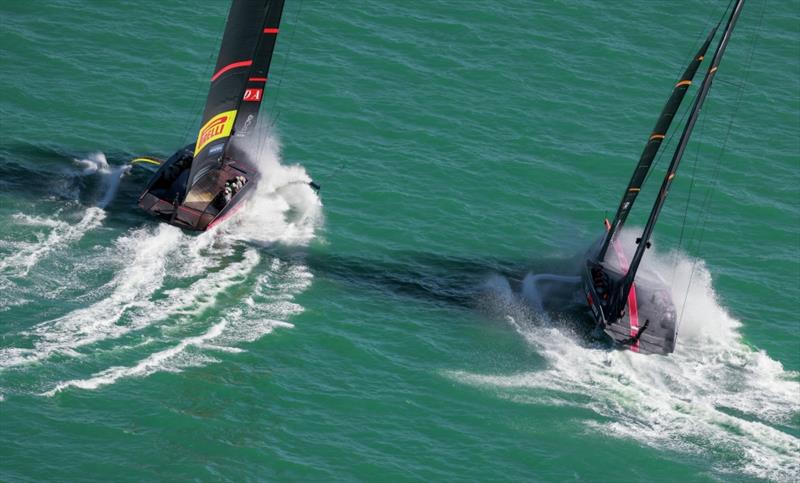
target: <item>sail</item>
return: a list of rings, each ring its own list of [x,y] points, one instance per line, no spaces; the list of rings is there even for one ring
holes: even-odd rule
[[[195,146],[194,156],[187,184],[188,193],[184,202],[200,209],[216,195],[217,184],[214,174],[221,164],[229,139],[234,132],[248,132],[248,127],[254,123],[263,95],[263,90],[276,38],[284,0],[233,0],[229,13],[219,53]]]
[[[263,100],[265,86],[268,81],[268,75],[279,29],[280,22],[284,4],[284,0],[272,0],[269,4],[266,13],[266,19],[258,42],[242,96],[240,96],[238,112],[233,129],[234,135],[226,147],[224,157],[233,159],[254,162],[250,157],[256,155],[253,143],[253,136],[255,136],[259,109]]]
[[[618,296],[620,301],[624,301],[631,289],[638,268],[648,244],[657,219],[668,194],[671,184],[676,175],[678,167],[700,112],[724,53],[737,20],[741,12],[744,0],[737,0],[733,8],[722,36],[716,49],[708,71],[707,71],[691,110],[691,112],[664,178],[645,227]]]
[[[655,126],[649,137],[620,203],[614,219],[609,226],[598,255],[598,260],[602,261],[615,235],[623,226],[631,210],[668,130],[703,59],[711,42],[717,31],[716,26],[709,34],[707,38],[684,72],[680,79],[675,85],[669,98],[664,106]]]

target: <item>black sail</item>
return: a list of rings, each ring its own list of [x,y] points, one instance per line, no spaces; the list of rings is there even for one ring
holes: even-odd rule
[[[622,285],[622,289],[618,294],[618,303],[623,303],[627,298],[633,284],[635,275],[651,236],[657,219],[665,201],[685,150],[705,99],[711,87],[714,77],[730,39],[731,35],[742,9],[744,0],[737,0],[732,10],[726,26],[715,52],[708,71],[707,71],[691,110],[691,112],[664,178],[659,192],[657,196],[640,240]]]
[[[611,223],[603,241],[598,256],[599,261],[603,260],[611,242],[616,234],[623,226],[630,212],[669,128],[679,108],[717,30],[716,26],[710,33],[707,38],[674,87],[670,96],[666,103],[646,144],[620,203],[614,219]]]
[[[254,162],[253,156],[257,155],[253,140],[256,130],[259,109],[263,100],[265,86],[268,81],[268,75],[279,29],[284,4],[284,0],[272,0],[268,6],[264,23],[261,29],[261,36],[257,44],[251,67],[247,77],[244,92],[239,99],[239,107],[233,130],[234,134],[232,138],[225,148],[225,157],[245,161]]]
[[[187,184],[187,194],[184,202],[187,206],[201,208],[211,200],[216,193],[211,190],[215,183],[216,173],[223,163],[223,156],[228,156],[228,146],[231,135],[244,127],[245,122],[254,123],[263,95],[263,89],[275,42],[284,0],[233,0],[229,13],[219,53],[195,146],[194,156]],[[265,79],[261,83],[252,79]]]

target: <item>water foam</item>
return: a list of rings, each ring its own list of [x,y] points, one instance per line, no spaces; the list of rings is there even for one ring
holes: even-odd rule
[[[322,222],[322,204],[319,197],[309,185],[311,179],[302,166],[296,165],[281,165],[280,160],[280,143],[275,135],[265,135],[256,149],[259,153],[258,166],[261,177],[254,194],[247,200],[247,204],[234,219],[223,224],[219,229],[229,238],[264,245],[275,243],[290,245],[306,245],[314,238],[316,230]]]
[[[75,349],[106,339],[119,336],[129,331],[129,326],[116,324],[124,313],[135,306],[145,303],[161,284],[166,274],[165,266],[169,255],[177,246],[178,240],[183,236],[178,228],[160,224],[153,233],[146,229],[139,229],[117,240],[117,249],[111,256],[122,260],[123,267],[105,287],[108,294],[100,301],[87,307],[75,310],[53,320],[42,322],[26,334],[37,338],[32,349],[10,348],[0,350],[0,368],[4,368],[41,361],[55,354],[77,355]]]
[[[645,445],[704,455],[736,455],[721,457],[717,469],[721,472],[741,472],[755,477],[779,480],[796,480],[800,474],[800,440],[784,431],[800,411],[800,385],[797,373],[786,370],[763,351],[754,350],[742,342],[738,329],[741,325],[719,303],[712,286],[710,273],[702,262],[677,253],[662,254],[652,250],[645,260],[647,270],[673,280],[673,298],[683,317],[676,352],[669,356],[645,356],[626,351],[611,351],[592,347],[575,340],[573,335],[546,323],[537,309],[524,302],[526,294],[513,292],[507,281],[495,276],[488,284],[495,313],[506,318],[519,334],[545,358],[548,367],[540,371],[510,375],[491,375],[451,372],[446,375],[468,384],[495,388],[501,397],[532,404],[578,406],[590,409],[611,421],[586,421],[588,426],[604,433],[634,439]]]
[[[33,363],[43,363],[56,354],[68,361],[98,348],[114,339],[116,357],[141,352],[143,346],[161,348],[130,366],[115,365],[85,378],[78,378],[57,383],[54,389],[38,393],[51,396],[68,388],[95,389],[128,377],[144,377],[158,371],[174,371],[218,361],[209,352],[237,353],[242,351],[241,344],[252,342],[280,327],[293,327],[287,320],[304,310],[293,298],[311,284],[312,274],[302,262],[302,253],[296,253],[292,260],[266,259],[254,245],[308,245],[321,221],[321,203],[315,192],[307,185],[310,179],[301,166],[280,166],[278,142],[271,137],[261,148],[262,179],[244,209],[232,219],[202,234],[192,236],[165,224],[132,230],[117,239],[102,257],[105,268],[112,267],[116,270],[112,280],[86,295],[88,305],[37,325],[23,334],[31,338],[32,348],[15,347],[0,349],[0,370],[16,367],[21,370]],[[117,177],[103,157],[98,155],[77,161],[88,176],[97,173]],[[247,294],[233,299],[224,295],[237,285],[237,292]],[[195,335],[207,325],[212,326],[201,335]],[[150,342],[145,345],[141,343],[143,336]]]
[[[173,346],[152,354],[130,367],[116,366],[97,373],[86,379],[77,379],[59,383],[54,389],[44,392],[44,396],[52,396],[70,387],[93,390],[105,385],[112,384],[123,378],[144,377],[159,371],[178,372],[189,367],[195,367],[219,361],[207,352],[218,352],[237,353],[243,351],[236,345],[257,340],[278,328],[293,328],[292,324],[284,320],[303,311],[303,307],[293,302],[294,297],[310,285],[312,277],[306,266],[290,264],[274,258],[268,271],[257,278],[254,289],[241,306],[225,312],[224,316],[204,334],[183,339]],[[184,302],[166,308],[173,311],[177,305],[188,305]],[[239,273],[240,266],[232,266],[232,272]],[[208,285],[213,283],[201,279],[198,284]],[[251,250],[250,260],[255,252]]]
[[[189,367],[195,364],[180,361],[177,357],[189,348],[195,346],[201,346],[208,340],[218,336],[225,327],[225,322],[223,321],[211,327],[206,333],[199,336],[184,339],[174,346],[152,354],[132,367],[111,367],[87,379],[81,379],[60,383],[53,389],[44,393],[45,396],[52,396],[61,391],[70,387],[85,389],[96,389],[102,386],[111,384],[124,377],[145,377],[156,372],[165,371],[176,372],[183,368]],[[167,365],[173,361],[173,365]]]
[[[32,216],[24,213],[13,214],[12,220],[20,226],[34,227],[42,230],[35,233],[36,242],[14,242],[2,241],[3,245],[7,246],[13,250],[12,254],[0,260],[0,273],[7,279],[1,282],[3,287],[9,286],[7,277],[24,277],[43,259],[54,252],[82,239],[85,234],[101,225],[106,216],[104,209],[115,198],[121,179],[130,169],[129,165],[111,166],[103,153],[98,152],[81,159],[73,159],[74,163],[82,170],[79,176],[101,176],[101,185],[98,193],[99,197],[96,206],[85,209],[81,219],[77,222],[60,218],[63,210],[59,210],[51,217]]]
[[[83,215],[77,223],[59,219],[60,213],[56,213],[55,217],[48,218],[18,213],[12,216],[12,220],[19,225],[40,228],[44,231],[36,233],[36,242],[15,242],[9,243],[14,252],[0,261],[0,273],[4,277],[25,277],[35,265],[52,253],[80,240],[89,231],[101,225],[106,215],[102,209],[97,207],[90,207],[84,211]]]

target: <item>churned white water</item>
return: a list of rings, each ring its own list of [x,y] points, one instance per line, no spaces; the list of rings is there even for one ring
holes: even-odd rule
[[[542,293],[530,293],[538,284],[524,283],[520,293],[514,292],[503,277],[495,276],[487,282],[493,313],[504,318],[546,361],[545,369],[514,374],[477,374],[458,371],[448,372],[447,376],[467,384],[483,387],[503,397],[527,404],[581,406],[611,420],[591,419],[585,421],[587,427],[603,433],[636,440],[645,445],[698,455],[732,451],[739,457],[731,466],[716,468],[721,472],[742,472],[758,478],[790,480],[800,473],[800,440],[783,429],[800,409],[800,385],[797,374],[786,370],[763,351],[753,349],[743,341],[739,329],[741,324],[720,305],[713,287],[711,275],[702,262],[679,253],[660,253],[653,250],[645,259],[646,269],[672,281],[673,301],[683,315],[676,352],[668,356],[642,355],[627,351],[595,347],[580,342],[569,332],[550,324],[541,310]]]
[[[310,285],[313,277],[300,256],[286,261],[266,253],[263,248],[276,244],[302,247],[312,240],[321,220],[320,199],[308,185],[310,179],[301,166],[281,166],[277,141],[270,139],[263,147],[259,166],[264,177],[240,213],[220,226],[197,236],[163,223],[129,229],[109,246],[93,248],[96,270],[112,270],[113,276],[103,285],[82,296],[83,306],[39,323],[20,336],[27,342],[19,346],[0,348],[0,371],[21,370],[32,364],[57,364],[96,355],[97,350],[136,353],[153,350],[133,365],[107,367],[78,378],[42,382],[42,394],[50,396],[67,388],[94,389],[128,377],[144,377],[158,371],[175,371],[216,361],[213,352],[241,352],[240,344],[252,342],[280,327],[291,328],[288,318],[304,311],[293,299]],[[104,207],[113,199],[126,168],[112,167],[100,153],[76,161],[84,175],[101,175],[105,178],[98,207],[87,208],[83,219],[74,225],[55,217],[16,216],[15,221],[47,230],[36,243],[21,247],[16,258],[5,259],[0,269],[23,273],[48,254],[76,240],[103,221]],[[241,285],[244,298],[235,300],[225,299],[225,294]]]

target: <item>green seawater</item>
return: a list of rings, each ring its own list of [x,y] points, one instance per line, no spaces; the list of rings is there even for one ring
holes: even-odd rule
[[[795,481],[800,479],[800,64],[800,3],[752,0],[743,11],[643,264],[669,282],[682,320],[677,351],[666,358],[612,350],[588,337],[586,313],[554,310],[542,315],[533,309],[532,277],[541,273],[569,274],[612,214],[665,99],[707,31],[728,3],[687,0],[673,2],[387,1],[330,2],[287,0],[262,116],[264,180],[243,213],[219,230],[196,236],[156,222],[134,206],[148,174],[126,167],[134,155],[166,156],[195,137],[229,2],[0,0],[0,481]],[[641,197],[621,241],[631,249],[668,160],[664,155]],[[323,186],[319,197],[302,183],[312,178]]]

